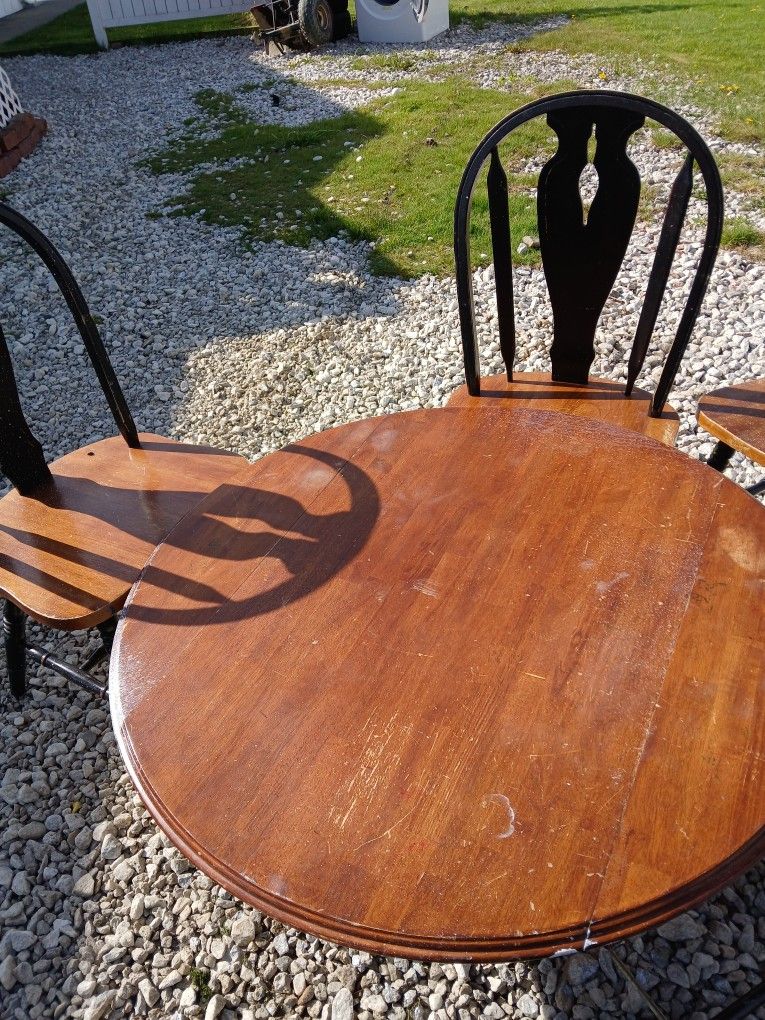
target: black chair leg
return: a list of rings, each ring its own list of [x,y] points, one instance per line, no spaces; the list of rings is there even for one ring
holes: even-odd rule
[[[3,629],[5,652],[11,692],[19,700],[23,698],[26,692],[26,618],[24,613],[12,602],[6,600],[3,613]]]
[[[725,470],[734,452],[733,448],[721,441],[718,441],[707,461],[708,465],[721,472]]]
[[[82,668],[87,673],[102,661],[110,656],[117,624],[116,616],[109,619],[96,626],[101,639],[101,647],[97,648],[87,659]]]
[[[765,981],[755,987],[747,994],[716,1015],[721,1020],[745,1020],[755,1017],[757,1009],[765,1005]]]
[[[117,617],[112,617],[97,626],[102,642],[104,648],[107,655],[111,654],[112,647],[117,625]]]

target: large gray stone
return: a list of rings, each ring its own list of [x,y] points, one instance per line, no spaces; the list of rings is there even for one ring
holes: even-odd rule
[[[353,997],[350,991],[347,987],[342,987],[336,994],[332,1000],[331,1013],[331,1020],[354,1020],[355,1013],[354,1010]]]
[[[117,995],[117,989],[109,989],[94,997],[89,1003],[85,1004],[83,1016],[83,1020],[101,1020],[111,1012],[112,1006]]]
[[[705,933],[704,927],[696,920],[687,914],[682,914],[660,925],[657,929],[658,934],[669,941],[676,942],[688,941],[702,937]]]
[[[529,1018],[533,1020],[539,1016],[539,1006],[536,1000],[528,993],[523,995],[518,999],[517,1008],[522,1017]]]

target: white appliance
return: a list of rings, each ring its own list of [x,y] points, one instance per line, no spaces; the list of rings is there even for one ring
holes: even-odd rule
[[[356,0],[356,14],[359,39],[364,42],[424,42],[449,29],[448,0]]]

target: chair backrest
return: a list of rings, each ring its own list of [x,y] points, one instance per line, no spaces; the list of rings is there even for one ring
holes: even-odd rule
[[[81,291],[64,259],[43,233],[23,216],[4,203],[0,203],[0,221],[30,245],[49,269],[69,307],[119,430],[128,445],[134,448],[140,447],[137,430],[98,330]],[[24,496],[33,494],[35,489],[51,478],[41,446],[28,427],[20,402],[10,355],[3,332],[0,326],[0,470]]]
[[[656,322],[691,195],[694,163],[699,167],[706,189],[707,217],[704,245],[683,312],[652,401],[650,415],[660,416],[696,321],[718,250],[723,222],[723,195],[719,172],[710,150],[692,126],[682,117],[658,103],[626,93],[582,90],[533,101],[498,123],[484,138],[468,161],[456,199],[454,236],[458,299],[467,387],[472,395],[480,394],[480,369],[475,327],[469,235],[473,193],[481,168],[489,161],[487,180],[490,228],[494,262],[500,350],[511,381],[515,350],[512,250],[507,178],[498,153],[498,144],[521,125],[543,115],[558,138],[558,150],[540,171],[537,190],[537,212],[540,249],[553,312],[552,379],[586,384],[594,356],[594,336],[599,318],[619,271],[635,224],[641,185],[639,172],[627,155],[627,142],[649,117],[679,137],[687,153],[672,187],[628,363],[626,395],[630,394],[644,361]],[[594,127],[596,147],[593,161],[599,184],[585,221],[579,186],[581,173],[588,162],[588,143]]]

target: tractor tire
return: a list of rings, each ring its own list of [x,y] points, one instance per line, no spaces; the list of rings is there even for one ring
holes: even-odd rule
[[[301,33],[309,44],[316,46],[323,45],[333,40],[335,28],[335,15],[330,0],[299,0],[298,7],[298,17]]]

